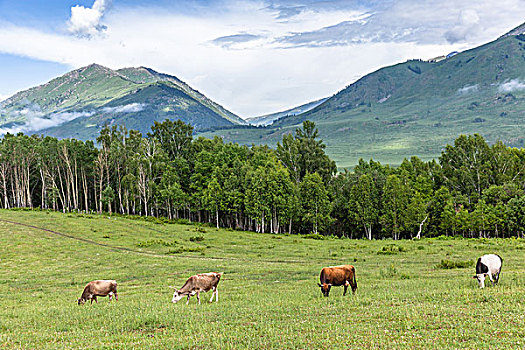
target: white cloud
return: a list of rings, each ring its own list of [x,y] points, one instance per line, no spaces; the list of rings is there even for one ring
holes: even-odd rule
[[[25,121],[22,123],[5,128],[0,128],[0,135],[7,133],[15,134],[19,132],[29,133],[38,131],[57,126],[81,117],[90,117],[98,113],[112,113],[110,114],[140,112],[145,108],[146,104],[136,103],[135,103],[113,107],[104,107],[96,110],[77,112],[60,112],[48,114],[42,112],[40,106],[36,104],[29,104],[20,110],[12,112],[9,112],[12,117],[23,117]]]
[[[25,118],[25,122],[20,124],[4,128],[0,128],[0,135],[8,133],[17,134],[15,133],[22,132],[26,133],[30,132],[34,132],[60,125],[66,122],[82,117],[88,117],[94,114],[93,112],[66,112],[47,114],[43,113],[38,105],[29,105],[24,108],[15,112],[11,112],[11,116],[20,116]]]
[[[200,8],[183,12],[178,8],[162,8],[153,6],[131,7],[115,4],[113,11],[107,12],[108,1],[96,0],[91,10],[100,15],[72,21],[78,24],[72,32],[90,34],[90,38],[68,35],[15,25],[0,24],[0,52],[66,64],[73,68],[97,63],[113,68],[136,66],[146,66],[178,77],[210,98],[243,117],[256,116],[282,110],[333,94],[358,78],[376,69],[412,58],[429,58],[472,47],[494,39],[521,23],[525,17],[525,9],[522,5],[523,0],[488,0],[472,5],[454,0],[433,1],[429,0],[406,0],[374,2],[367,8],[353,1],[337,0],[324,2],[305,0],[292,6],[283,1],[243,0],[222,0]],[[102,19],[107,28],[102,35],[96,35],[101,31]]]
[[[102,108],[102,111],[106,113],[115,113],[113,114],[122,113],[131,113],[138,112],[142,111],[145,107],[147,105],[140,103],[131,103],[133,104],[124,105],[113,107],[106,107]]]
[[[278,39],[279,42],[293,46],[310,46],[315,47],[322,46],[345,45],[356,43],[365,44],[371,42],[415,42],[421,44],[459,44],[471,46],[495,39],[513,27],[505,24],[511,22],[518,24],[522,21],[525,15],[525,11],[522,0],[484,1],[473,6],[468,2],[459,2],[455,0],[443,0],[438,2],[430,0],[398,0],[379,2],[368,11],[362,11],[362,15],[351,20],[347,19],[330,26],[320,27],[314,30],[288,34]]]
[[[511,80],[501,84],[498,89],[501,92],[510,92],[522,90],[525,90],[525,83],[522,82],[518,79],[514,79],[512,80]]]
[[[68,25],[68,30],[75,35],[90,37],[99,34],[107,28],[101,22],[101,20],[106,11],[111,5],[112,0],[95,0],[92,8],[88,8],[78,5],[71,8],[71,16]]]
[[[477,92],[479,87],[478,88],[478,84],[474,84],[476,85],[468,85],[463,87],[459,89],[458,88],[458,93],[461,94],[467,94]]]
[[[246,45],[253,45],[254,41],[255,42],[265,38],[260,35],[255,35],[247,33],[240,33],[221,37],[212,40],[213,44],[229,49],[246,49],[249,47]]]

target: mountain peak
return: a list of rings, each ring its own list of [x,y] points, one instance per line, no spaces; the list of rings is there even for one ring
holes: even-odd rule
[[[106,67],[96,63],[93,63],[89,65],[84,68],[94,68],[109,69]]]
[[[81,68],[78,70],[83,71],[93,70],[102,71],[113,71],[111,69],[96,63],[93,63],[89,65]]]
[[[115,76],[119,74],[111,69],[107,67],[103,66],[99,64],[94,63],[87,66],[82,67],[65,74],[63,77],[70,78],[77,78],[81,75],[95,77],[101,74],[108,76]]]

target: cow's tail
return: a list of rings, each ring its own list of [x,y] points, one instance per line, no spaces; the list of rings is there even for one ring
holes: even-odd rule
[[[352,266],[353,277],[354,291],[357,289],[357,283],[356,278],[355,267]]]

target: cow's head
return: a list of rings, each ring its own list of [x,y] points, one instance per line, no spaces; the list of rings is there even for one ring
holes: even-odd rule
[[[171,288],[175,289],[173,296],[172,299],[172,303],[176,303],[182,299],[183,297],[183,296],[180,292],[180,291],[176,289],[175,288],[170,286]]]
[[[322,284],[318,283],[318,285],[321,289],[322,292],[325,297],[328,297],[332,284],[328,283],[329,284],[325,283]]]
[[[78,305],[82,305],[85,304],[86,300],[87,299],[85,299],[82,297],[77,300]]]
[[[485,278],[489,275],[486,273],[480,273],[482,274],[477,274],[472,278],[477,279],[478,283],[480,288],[484,288],[484,284]]]

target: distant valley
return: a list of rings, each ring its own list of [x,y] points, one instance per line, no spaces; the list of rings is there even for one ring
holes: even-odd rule
[[[327,100],[329,98],[324,98],[309,103],[280,112],[265,115],[251,118],[247,118],[246,121],[252,125],[257,126],[268,126],[281,119],[286,117],[298,115],[309,111],[318,106]]]

